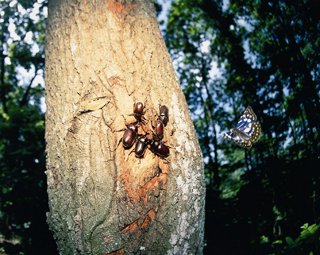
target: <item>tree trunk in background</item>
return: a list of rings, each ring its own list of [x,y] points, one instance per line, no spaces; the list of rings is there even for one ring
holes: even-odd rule
[[[205,186],[201,153],[184,97],[178,83],[154,13],[152,1],[147,0],[125,1],[109,0],[91,1],[79,0],[57,1],[51,0],[49,4],[46,51],[46,102],[47,106],[46,125],[48,190],[50,211],[48,215],[48,221],[61,254],[201,254],[203,246]],[[156,156],[148,149],[145,156],[140,160],[118,143],[124,132],[116,132],[126,127],[123,115],[129,123],[134,121],[133,117],[127,115],[133,112],[133,104],[140,101],[146,103],[146,118],[152,119],[159,108],[159,104],[165,104],[169,109],[169,122],[165,129],[165,143],[171,146],[168,162]]]

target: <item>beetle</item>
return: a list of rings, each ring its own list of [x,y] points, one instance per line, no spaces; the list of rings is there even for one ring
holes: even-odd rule
[[[159,117],[158,119],[162,122],[164,126],[166,126],[169,120],[169,112],[168,108],[164,105],[160,105],[162,106],[159,106]]]
[[[138,129],[136,124],[128,124],[126,128],[122,138],[121,138],[123,146],[126,149],[131,148],[134,143],[137,137]]]
[[[135,155],[137,158],[141,158],[143,157],[148,144],[149,144],[149,140],[144,136],[143,136],[139,138],[138,139],[138,140],[135,146],[134,153],[135,151]]]
[[[164,159],[169,156],[170,152],[169,147],[165,145],[162,141],[158,141],[152,140],[150,144],[150,150],[155,154],[161,158]]]
[[[145,107],[143,103],[141,102],[136,102],[138,103],[134,103],[133,108],[133,113],[128,115],[133,116],[134,116],[138,123],[143,122],[147,119],[144,118],[144,112],[145,114],[144,109]]]
[[[162,140],[164,132],[164,124],[158,119],[156,124],[154,128],[153,129],[153,139],[157,141],[158,141]]]

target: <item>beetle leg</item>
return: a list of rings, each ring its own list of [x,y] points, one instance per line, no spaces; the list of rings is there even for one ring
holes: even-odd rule
[[[136,151],[135,150],[134,147],[130,152],[128,156],[132,155],[130,154]]]
[[[121,132],[126,130],[125,127],[124,129],[116,130],[113,132]]]
[[[126,119],[124,115],[122,113],[121,115],[123,118],[126,126],[129,125],[129,124]],[[130,116],[129,114],[128,116]]]
[[[166,158],[162,157],[160,157],[164,162],[165,164],[169,164],[170,162],[171,161]]]
[[[148,121],[144,116],[144,114],[141,118],[141,120],[142,124],[147,125],[145,124],[149,122]]]
[[[119,140],[117,145],[115,149],[113,150],[110,149],[111,152],[115,152],[118,148],[120,144],[121,143],[123,138],[121,137]]]

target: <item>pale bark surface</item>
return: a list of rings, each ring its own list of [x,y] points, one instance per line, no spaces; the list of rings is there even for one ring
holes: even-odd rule
[[[154,14],[152,3],[148,0],[124,1],[108,0],[50,0],[49,7],[46,53],[46,102],[47,106],[46,125],[48,190],[50,211],[48,215],[48,222],[56,240],[61,254],[201,254],[203,246],[204,218],[204,197],[205,193],[202,157],[184,97],[180,88]],[[169,122],[165,130],[165,143],[171,146],[168,162],[154,155],[149,149],[144,157],[140,160],[117,143],[124,133],[116,131],[125,128],[124,115],[128,123],[135,121],[132,116],[128,116],[133,110],[133,104],[138,101],[146,103],[146,118],[152,120],[161,103],[169,108]]]

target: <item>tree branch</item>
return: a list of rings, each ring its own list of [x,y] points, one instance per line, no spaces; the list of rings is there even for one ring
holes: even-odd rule
[[[28,98],[31,88],[32,84],[34,80],[38,74],[37,75],[38,70],[39,70],[37,66],[35,64],[35,74],[30,81],[22,98],[20,101],[19,105],[22,106],[26,105]]]

